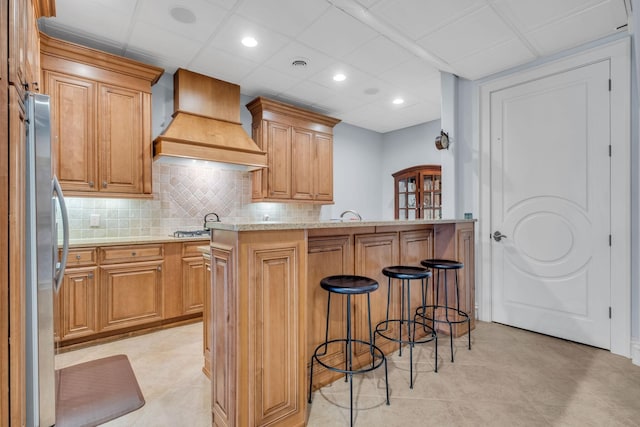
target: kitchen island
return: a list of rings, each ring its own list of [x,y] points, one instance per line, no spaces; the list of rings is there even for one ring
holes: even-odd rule
[[[255,223],[206,223],[211,229],[211,298],[210,320],[205,323],[205,333],[209,340],[211,352],[205,361],[205,370],[212,377],[212,418],[214,426],[300,426],[305,425],[309,359],[315,347],[325,339],[326,293],[318,284],[322,277],[339,274],[356,274],[373,278],[381,284],[380,289],[371,295],[372,321],[374,325],[386,315],[387,292],[382,267],[394,265],[419,265],[424,258],[450,258],[462,261],[465,266],[460,275],[460,308],[470,314],[474,327],[474,220],[427,220],[397,221],[367,221],[288,223],[265,222]],[[369,338],[362,299],[354,298],[354,328],[356,339]],[[344,335],[344,306],[332,303],[330,339]],[[314,385],[321,386],[335,381],[342,375],[319,368],[314,373]],[[397,318],[400,304],[399,287],[394,287],[391,296],[392,316]],[[397,343],[380,343],[385,354],[397,350]],[[467,333],[467,324],[460,324],[453,330],[456,336]],[[413,292],[411,305],[414,310],[420,303],[420,292]],[[341,350],[330,356],[336,364],[345,359]],[[361,352],[364,364],[366,349],[362,347]]]

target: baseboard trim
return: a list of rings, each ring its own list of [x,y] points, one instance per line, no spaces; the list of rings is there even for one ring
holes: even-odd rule
[[[631,345],[631,353],[632,363],[636,365],[640,366],[640,340],[632,340]]]

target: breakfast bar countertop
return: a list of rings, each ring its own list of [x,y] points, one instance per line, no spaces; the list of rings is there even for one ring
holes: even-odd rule
[[[458,224],[468,222],[475,222],[475,219],[422,219],[418,220],[332,220],[289,222],[268,221],[250,222],[207,222],[205,227],[216,230],[239,231],[257,231],[280,230],[311,229],[333,228],[356,227],[372,227],[395,226],[423,225],[430,224]]]

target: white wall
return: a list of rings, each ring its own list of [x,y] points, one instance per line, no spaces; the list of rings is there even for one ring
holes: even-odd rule
[[[445,150],[439,152],[435,147],[435,139],[440,133],[440,119],[430,122],[383,134],[382,139],[382,147],[380,167],[378,172],[380,176],[382,193],[381,194],[381,219],[394,219],[394,182],[392,174],[400,170],[413,166],[427,164],[442,164],[442,156],[447,155]],[[449,183],[445,182],[443,177],[443,190]],[[448,202],[443,198],[443,208]]]
[[[355,210],[360,213],[363,219],[381,219],[382,215],[380,207],[380,190],[382,183],[382,177],[380,173],[383,156],[382,151],[382,135],[376,132],[368,130],[344,123],[339,123],[334,129],[334,162],[333,166],[334,178],[334,205],[323,206],[321,213],[321,219],[338,218],[342,212],[348,209]]]

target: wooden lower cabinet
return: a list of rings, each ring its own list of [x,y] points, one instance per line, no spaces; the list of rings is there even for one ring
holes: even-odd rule
[[[71,248],[69,255],[63,284],[54,301],[54,327],[56,340],[63,346],[73,345],[139,330],[159,327],[164,325],[198,319],[203,312],[205,296],[205,270],[202,254],[195,248],[208,245],[208,240],[177,242],[115,246]]]
[[[59,308],[57,339],[62,340],[77,338],[94,334],[99,331],[97,310],[98,312],[97,266],[76,268],[68,268],[65,272],[63,283],[57,296],[56,304]]]
[[[101,330],[118,329],[161,320],[163,316],[163,289],[162,260],[137,263],[107,265],[101,266],[100,294],[101,308]]]

